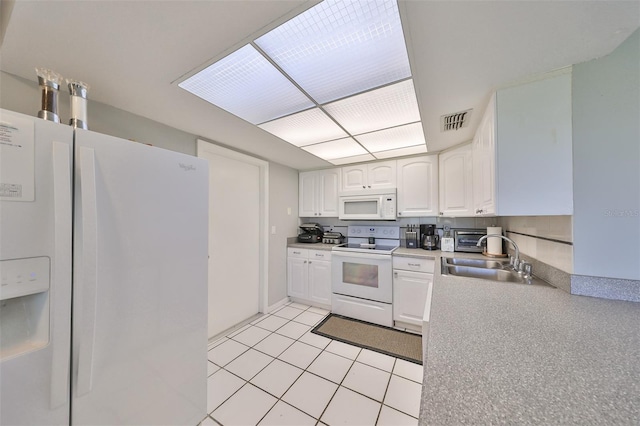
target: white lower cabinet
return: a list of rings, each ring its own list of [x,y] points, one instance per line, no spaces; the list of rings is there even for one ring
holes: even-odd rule
[[[398,256],[393,256],[393,318],[396,327],[404,327],[416,331],[422,331],[425,304],[429,290],[433,283],[433,273],[435,265],[435,261],[431,259],[423,259]]]
[[[287,272],[288,290],[288,296],[302,302],[327,309],[331,309],[331,252],[329,251],[294,248],[288,248]]]

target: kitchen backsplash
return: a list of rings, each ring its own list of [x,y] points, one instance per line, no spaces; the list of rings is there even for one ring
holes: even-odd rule
[[[399,226],[404,229],[409,225],[430,224],[435,224],[440,230],[446,223],[453,228],[485,228],[489,226],[493,226],[499,222],[499,218],[468,218],[420,217],[399,219],[395,221],[342,221],[336,218],[320,218],[315,217],[311,218],[300,218],[301,223],[312,222],[321,224],[325,231],[333,231],[345,233],[349,225],[370,225],[373,223],[379,226]]]
[[[573,273],[573,248],[572,225],[572,216],[518,216],[514,217],[498,217],[498,223],[503,229],[504,234],[515,241],[522,253],[568,273]]]
[[[394,221],[376,222],[377,226],[399,226],[404,229],[407,225],[428,224],[435,224],[440,230],[446,223],[453,228],[474,228],[479,229],[491,226],[502,226],[504,234],[515,241],[522,253],[567,273],[573,273],[573,257],[572,216],[513,216],[511,217],[462,217],[458,218],[432,217],[405,218]],[[326,231],[340,232],[346,235],[348,225],[368,225],[372,222],[362,221],[342,221],[335,218],[302,218],[301,222],[316,222],[321,224]]]

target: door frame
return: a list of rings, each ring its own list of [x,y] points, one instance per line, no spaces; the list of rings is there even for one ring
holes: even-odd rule
[[[268,283],[269,237],[269,162],[229,149],[201,139],[197,139],[196,152],[196,157],[202,157],[201,153],[205,151],[217,155],[254,165],[259,167],[260,180],[259,209],[260,218],[259,225],[259,313],[266,313],[268,310]]]

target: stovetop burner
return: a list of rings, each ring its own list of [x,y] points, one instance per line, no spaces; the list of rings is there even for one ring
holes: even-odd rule
[[[394,250],[399,246],[399,227],[379,226],[370,226],[354,225],[348,227],[348,242],[334,247],[333,250],[338,251],[355,252],[377,254],[386,254],[391,255]],[[369,241],[371,240],[375,241],[375,243]]]
[[[346,244],[341,244],[337,246],[333,247],[333,250],[340,251],[354,251],[362,253],[383,254],[391,254],[398,246],[383,245],[379,244],[355,243],[350,243]]]

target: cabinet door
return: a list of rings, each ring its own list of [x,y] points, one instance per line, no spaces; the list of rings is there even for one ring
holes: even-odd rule
[[[317,205],[317,172],[305,172],[299,174],[299,217],[312,217],[318,213]]]
[[[571,73],[565,73],[538,81],[498,91],[496,100],[497,122],[496,132],[497,150],[496,186],[497,190],[497,215],[573,215],[572,123]]]
[[[288,296],[306,299],[308,292],[308,259],[293,258],[289,258],[287,262],[287,272],[288,292]]]
[[[392,161],[388,161],[369,164],[367,173],[368,175],[367,189],[372,189],[395,188],[397,184],[396,177],[396,160]]]
[[[317,177],[318,188],[317,193],[318,215],[326,217],[338,217],[339,212],[338,203],[338,193],[340,189],[341,175],[341,169],[337,168],[335,169],[323,170],[318,172]]]
[[[471,151],[471,145],[468,144],[450,151],[440,154],[439,171],[440,178],[439,182],[440,214],[446,216],[469,216],[473,215],[472,176]]]
[[[331,262],[323,261],[309,260],[309,300],[325,305],[331,305]]]
[[[495,102],[495,94],[488,105],[472,144],[473,178],[473,197],[474,203],[473,208],[475,215],[490,215],[495,214]]]
[[[397,270],[394,274],[393,316],[395,321],[400,321],[418,326],[422,325],[424,310],[428,289],[433,281],[433,275],[431,274]]]
[[[397,206],[398,216],[405,217],[434,216],[438,214],[438,157],[435,155],[405,159],[397,161]]]
[[[350,166],[342,168],[342,191],[348,191],[361,190],[367,187],[367,164],[364,165]]]

